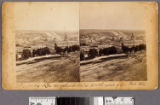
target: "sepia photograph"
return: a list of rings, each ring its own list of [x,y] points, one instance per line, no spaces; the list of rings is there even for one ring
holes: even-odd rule
[[[80,64],[80,75],[81,81],[85,82],[108,81],[146,81],[147,79],[146,53],[145,29],[143,8],[138,11],[130,12],[130,10],[123,10],[128,7],[125,6],[122,8],[117,5],[119,4],[112,5],[106,4],[102,4],[100,8],[96,8],[100,5],[93,3],[92,5],[83,3],[80,7]],[[133,9],[138,7],[129,7]]]
[[[157,21],[158,13],[157,4],[154,2],[90,2],[16,2],[5,2],[2,7],[2,62],[3,60],[2,74],[3,88],[8,89],[44,89],[48,90],[53,89],[59,90],[72,89],[155,89],[158,85],[158,44],[158,28]]]
[[[79,49],[80,51],[79,42],[79,34],[78,29],[75,29],[78,27],[76,23],[78,18],[77,17],[78,11],[77,13],[78,8],[77,5],[73,5],[72,3],[64,6],[64,2],[57,7],[59,5],[53,4],[47,4],[42,7],[38,9],[37,8],[38,4],[27,4],[21,9],[27,9],[24,11],[18,10],[16,11],[21,13],[21,15],[16,15],[15,17],[16,19],[21,18],[27,14],[28,19],[21,20],[21,23],[18,24],[17,25],[19,29],[16,30],[15,34],[16,56],[16,76],[17,82],[73,82],[78,82],[80,81],[79,74]],[[41,24],[36,24],[31,26],[29,25],[33,22],[37,22],[42,21]],[[37,14],[33,14],[37,11],[44,11],[44,12]],[[14,7],[18,9],[19,5],[18,4]],[[22,25],[20,24],[23,22],[25,23]],[[71,9],[74,8],[74,10]],[[71,21],[68,20],[71,19]],[[33,18],[36,17],[35,19]]]

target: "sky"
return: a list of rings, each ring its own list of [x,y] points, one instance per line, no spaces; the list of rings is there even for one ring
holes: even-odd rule
[[[56,2],[30,2],[32,3],[23,2],[19,3],[17,2],[12,6],[11,10],[13,10],[13,15],[15,26],[17,30],[50,30],[55,31],[53,30],[59,31],[63,30],[64,31],[75,31],[79,30],[79,7],[78,3],[74,3],[60,2],[62,3]]]
[[[25,2],[20,2],[22,3],[16,3],[12,6],[11,11],[13,11],[12,17],[14,21],[14,27],[18,30],[39,30],[68,31],[78,31],[80,27],[80,29],[109,29],[130,30],[144,30],[145,28],[145,19],[148,15],[145,9],[146,9],[144,4],[143,6],[143,3],[138,3],[118,2],[89,2],[91,3],[85,2],[79,2],[81,3],[75,2],[56,2],[52,3],[46,2],[47,3],[41,2],[34,2],[29,3]]]
[[[112,29],[129,30],[144,30],[145,28],[145,8],[143,4],[139,3],[140,4],[128,3],[118,2],[113,3],[109,2],[105,3],[106,2],[96,3],[98,2],[94,3],[94,2],[92,3],[81,3],[80,6],[80,29]]]

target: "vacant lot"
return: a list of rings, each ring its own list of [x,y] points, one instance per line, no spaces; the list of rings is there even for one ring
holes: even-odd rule
[[[17,82],[78,82],[80,81],[79,74],[79,52],[76,52],[68,54],[68,56],[63,56],[51,57],[47,59],[48,58],[35,60],[34,61],[22,62],[16,66],[17,78]]]
[[[88,82],[105,81],[143,81],[147,80],[146,62],[146,56],[145,51],[139,51],[139,52],[132,54],[128,55],[130,56],[124,55],[125,54],[120,55],[113,57],[115,56],[108,56],[98,57],[92,60],[85,61],[81,62],[80,71],[80,81],[84,82]]]

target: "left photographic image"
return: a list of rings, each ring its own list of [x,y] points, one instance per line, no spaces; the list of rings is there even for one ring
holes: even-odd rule
[[[16,56],[16,81],[19,82],[72,82],[76,82],[80,81],[79,76],[79,36],[77,20],[78,12],[77,13],[78,8],[77,5],[73,4],[64,5],[64,3],[56,5],[56,3],[52,4],[48,4],[44,5],[40,3],[36,4],[25,3],[25,4],[18,3],[14,5],[14,9],[15,13],[14,17],[16,24],[15,36]],[[17,9],[23,6],[21,9]]]
[[[64,82],[80,82],[79,73],[79,33],[79,16],[78,9],[79,11],[78,3],[41,3],[43,2],[35,3],[25,3],[27,2],[17,3],[8,2],[3,4],[3,12],[4,14],[9,12],[9,14],[4,15],[4,19],[10,23],[4,23],[4,29],[9,29],[7,32],[10,38],[8,39],[12,39],[11,43],[8,43],[12,49],[11,54],[12,57],[8,58],[15,61],[12,68],[13,70],[13,74],[17,77],[10,77],[18,83],[46,83],[51,82],[49,83]],[[12,19],[9,18],[11,15]]]

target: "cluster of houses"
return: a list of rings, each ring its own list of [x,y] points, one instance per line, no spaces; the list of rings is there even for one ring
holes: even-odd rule
[[[43,45],[29,46],[30,47],[26,46],[16,46],[16,60],[22,60],[30,58],[30,57],[41,56],[49,54],[55,54],[56,52],[55,46],[54,46],[55,44],[51,45]],[[59,48],[63,49],[65,48],[69,48],[66,50],[71,50],[69,49],[70,47],[71,46],[75,47],[75,45],[79,47],[78,43],[75,41],[58,41],[60,42],[56,42],[56,44]]]
[[[136,51],[145,50],[146,48],[145,42],[142,40],[137,40],[136,38],[136,40],[131,37],[131,39],[122,40],[122,38],[120,38],[117,40],[112,38],[112,40],[110,39],[111,40],[106,40],[106,43],[105,41],[103,45],[103,43],[99,41],[99,43],[102,43],[100,44],[94,43],[94,41],[92,41],[92,38],[89,44],[87,40],[87,43],[85,43],[85,38],[83,41],[82,39],[81,47],[80,56],[80,60],[84,60],[93,58],[97,56],[107,55],[111,54],[124,53],[136,52]],[[109,44],[106,44],[107,43]]]
[[[20,60],[27,59],[31,57],[40,56],[44,55],[49,54],[51,53],[49,48],[46,46],[41,46],[33,47],[35,46],[31,47],[17,47],[16,50],[16,60]]]

